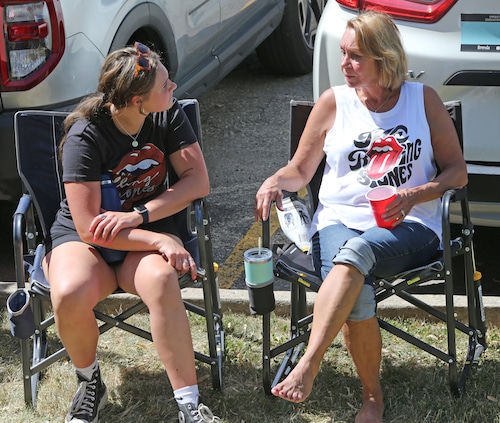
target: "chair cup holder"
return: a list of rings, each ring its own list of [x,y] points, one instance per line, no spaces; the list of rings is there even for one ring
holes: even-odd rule
[[[272,279],[268,284],[252,285],[246,284],[249,297],[249,303],[250,313],[253,315],[263,315],[272,312],[275,308],[275,299],[273,285],[274,285]]]
[[[273,286],[274,278],[273,270],[272,251],[266,248],[252,248],[244,252],[244,257],[245,279],[249,296],[249,304],[251,314],[258,314],[263,315],[269,313],[275,309],[275,302]]]
[[[23,339],[26,339],[35,333],[35,324],[34,315],[31,306],[31,298],[27,289],[18,289],[8,297],[7,304],[7,309],[11,327],[11,332],[13,336]]]

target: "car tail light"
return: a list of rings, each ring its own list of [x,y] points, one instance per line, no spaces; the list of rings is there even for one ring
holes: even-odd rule
[[[339,4],[347,8],[359,10],[378,10],[386,13],[397,19],[427,23],[434,23],[441,19],[451,8],[458,0],[336,0]]]
[[[0,1],[0,19],[2,26],[3,43],[0,41],[0,87],[2,91],[15,91],[28,90],[47,77],[60,60],[64,51],[65,39],[62,18],[62,12],[59,0],[31,1],[9,0],[11,1]]]

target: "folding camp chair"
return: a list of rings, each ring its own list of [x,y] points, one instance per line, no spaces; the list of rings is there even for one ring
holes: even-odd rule
[[[65,348],[48,352],[47,330],[54,322],[54,317],[50,313],[50,287],[43,274],[41,263],[43,258],[44,240],[48,235],[60,202],[64,195],[57,152],[62,133],[62,122],[68,113],[44,111],[19,111],[15,117],[15,135],[18,170],[24,187],[24,191],[13,217],[14,252],[17,287],[22,296],[22,289],[27,289],[31,300],[31,309],[34,316],[34,327],[26,333],[21,333],[21,353],[23,372],[25,403],[36,406],[37,388],[41,372],[58,360],[66,356]],[[221,306],[213,259],[209,216],[205,199],[197,199],[185,210],[178,213],[176,219],[186,228],[183,241],[198,265],[198,282],[203,290],[204,307],[184,301],[187,310],[205,318],[208,340],[206,352],[195,351],[195,358],[211,367],[212,386],[216,389],[223,389],[224,335]],[[126,322],[129,317],[146,309],[139,297],[136,304],[114,316],[94,309],[96,317],[101,323],[99,329],[101,334],[113,328],[118,328],[151,341],[151,334]],[[198,101],[193,99],[179,101],[201,142],[201,127]],[[193,284],[189,274],[179,277],[180,288]],[[171,184],[173,173],[168,172]]]
[[[402,274],[376,281],[376,298],[377,304],[395,295],[432,316],[446,325],[447,346],[446,350],[430,344],[428,340],[419,339],[407,331],[379,317],[380,327],[447,363],[449,368],[449,385],[452,392],[458,396],[462,394],[469,371],[477,363],[480,356],[486,347],[486,332],[484,311],[482,303],[481,276],[475,269],[473,246],[472,242],[473,232],[467,201],[467,188],[446,191],[442,198],[443,250],[426,266],[408,271]],[[270,326],[271,313],[263,313],[263,384],[266,394],[289,373],[300,357],[302,350],[307,346],[313,314],[309,312],[306,302],[306,289],[317,293],[322,281],[313,268],[311,256],[304,253],[293,244],[277,257],[274,264],[274,273],[276,277],[291,282],[290,317],[290,339],[278,345],[271,345]],[[290,158],[294,153],[312,107],[314,103],[291,101],[290,141]],[[462,258],[464,279],[467,301],[467,322],[459,321],[455,313],[453,280],[460,276],[460,272],[453,272],[453,265],[457,256]],[[444,312],[415,295],[415,289],[428,281],[443,281],[445,302]],[[318,206],[318,192],[323,172],[324,160],[307,188],[307,198],[311,212]],[[451,102],[446,104],[455,124],[460,139],[462,139],[461,112],[460,102]],[[459,332],[468,338],[468,348],[465,359],[461,363],[457,357],[456,337]],[[454,206],[461,217],[459,225],[460,233],[456,239],[451,239],[450,208]],[[271,244],[270,225],[269,220],[263,223],[263,245],[269,248]],[[272,362],[279,362],[274,378],[270,379]]]

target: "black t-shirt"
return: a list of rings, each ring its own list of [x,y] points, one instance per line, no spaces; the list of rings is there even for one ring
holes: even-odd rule
[[[184,147],[197,142],[196,136],[185,114],[176,100],[173,106],[167,111],[151,114],[147,117],[141,130],[137,137],[138,146],[134,149],[131,137],[120,132],[114,124],[109,113],[103,113],[91,119],[83,119],[76,122],[69,131],[62,151],[63,182],[100,181],[103,174],[109,174],[120,195],[123,211],[130,211],[134,205],[142,204],[164,192],[169,183],[171,184],[178,179],[169,163],[168,156]],[[56,223],[67,228],[74,229],[67,201],[63,200],[61,207],[56,217]],[[162,224],[156,226],[154,221],[148,229],[163,231]]]

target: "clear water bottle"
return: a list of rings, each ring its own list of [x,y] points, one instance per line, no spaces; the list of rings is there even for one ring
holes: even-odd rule
[[[298,248],[305,252],[310,251],[311,243],[309,237],[309,231],[311,220],[307,206],[303,200],[293,195],[293,196],[283,198],[282,204],[283,210],[276,209],[280,225],[283,232],[291,241],[295,243]]]
[[[121,211],[121,203],[118,191],[109,174],[105,174],[101,176],[101,208],[110,211]],[[99,251],[106,262],[110,264],[122,261],[126,257],[127,251],[115,250],[102,247],[98,247]]]

